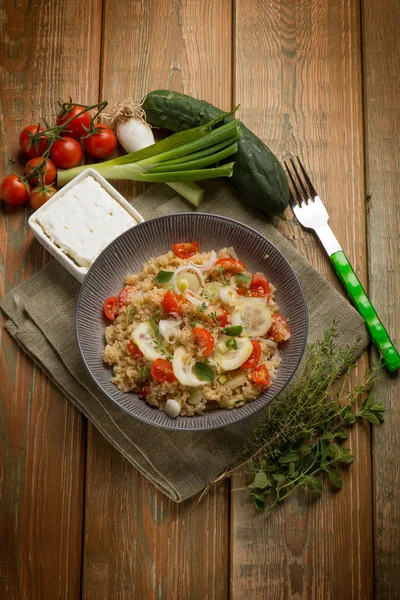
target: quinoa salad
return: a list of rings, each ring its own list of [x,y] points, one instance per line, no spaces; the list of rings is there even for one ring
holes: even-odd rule
[[[104,313],[110,324],[106,326],[104,360],[113,370],[112,382],[123,392],[135,392],[150,405],[165,412],[171,417],[200,415],[209,410],[237,408],[256,398],[269,387],[281,362],[279,345],[290,338],[290,327],[275,301],[275,287],[261,272],[250,273],[231,248],[201,252],[197,242],[173,244],[172,250],[145,263],[140,273],[127,275],[124,286],[117,296],[109,297],[104,303]]]

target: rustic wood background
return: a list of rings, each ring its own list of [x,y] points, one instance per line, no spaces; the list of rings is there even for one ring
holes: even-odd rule
[[[204,98],[227,110],[239,102],[241,119],[283,159],[289,152],[301,155],[328,207],[333,228],[396,342],[400,344],[400,246],[399,187],[400,89],[400,0],[69,0],[2,0],[0,7],[0,92],[1,176],[23,167],[18,150],[18,133],[27,124],[55,114],[57,100],[74,99],[88,104],[104,98],[111,103],[125,97],[141,98],[149,90],[166,87]],[[9,600],[100,599],[233,599],[394,600],[400,597],[400,492],[399,455],[400,439],[399,378],[386,376],[378,386],[377,395],[386,407],[386,423],[371,434],[368,426],[357,427],[349,440],[358,459],[345,475],[345,487],[339,494],[327,491],[317,503],[301,493],[270,514],[257,515],[245,495],[229,491],[244,482],[243,474],[215,488],[198,507],[196,499],[177,505],[165,498],[127,463],[19,350],[1,327],[0,382],[0,598]],[[29,210],[24,207],[10,210],[3,202],[0,209],[0,296],[40,269],[49,257],[34,241],[27,227]],[[288,213],[289,222],[280,228],[322,273],[340,290],[329,263],[311,235],[303,233]],[[141,188],[126,182],[119,187],[129,199]],[[367,354],[359,361],[359,374],[368,364]]]

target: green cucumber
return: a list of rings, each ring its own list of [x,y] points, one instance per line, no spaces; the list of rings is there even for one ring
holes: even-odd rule
[[[235,156],[235,165],[232,182],[240,193],[246,203],[252,204],[262,211],[270,215],[282,215],[288,204],[289,196],[288,179],[278,159],[262,141],[241,123],[241,136],[238,143],[238,150]],[[224,112],[208,103],[177,92],[165,90],[156,90],[151,92],[145,97],[143,105],[146,114],[147,120],[151,125],[176,132],[191,128],[208,122]],[[227,117],[223,122],[231,121],[233,117]]]

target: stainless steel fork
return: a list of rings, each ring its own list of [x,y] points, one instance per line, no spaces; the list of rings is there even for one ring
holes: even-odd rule
[[[365,292],[351,265],[328,224],[328,213],[299,158],[297,157],[299,171],[294,161],[290,159],[291,166],[285,163],[291,184],[290,199],[290,204],[294,213],[300,224],[306,228],[314,230],[329,256],[337,274],[345,287],[350,298],[361,315],[365,320],[370,335],[375,345],[381,353],[383,361],[390,371],[394,371],[400,368],[400,356],[389,337],[375,310]]]

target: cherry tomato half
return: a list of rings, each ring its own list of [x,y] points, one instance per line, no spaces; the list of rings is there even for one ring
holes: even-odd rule
[[[198,242],[193,242],[189,243],[181,243],[173,244],[173,251],[176,256],[182,259],[186,259],[191,257],[198,253],[199,253],[199,246]]]
[[[143,354],[136,344],[132,341],[134,340],[129,340],[127,343],[127,348],[131,357],[137,359],[143,356]]]
[[[251,379],[256,383],[265,386],[269,386],[271,382],[270,375],[266,364],[262,364],[253,369],[250,374]]]
[[[244,272],[246,269],[244,263],[236,259],[232,258],[221,258],[216,261],[213,266],[216,268],[221,267],[225,271],[231,273],[237,273]]]
[[[255,367],[258,363],[260,359],[261,355],[261,346],[259,341],[255,340],[251,340],[251,341],[253,348],[252,352],[248,359],[242,364],[240,368],[243,369],[247,369]]]
[[[276,342],[281,342],[285,341],[289,339],[291,335],[290,327],[288,322],[281,314],[277,313],[272,313],[272,325],[268,332],[268,337]]]
[[[21,180],[21,178],[16,175],[12,174],[7,176],[3,179],[1,183],[0,194],[1,198],[7,203],[14,206],[19,205],[26,203],[29,199],[29,193],[30,187]]]
[[[117,299],[115,296],[106,299],[103,306],[104,313],[106,317],[110,320],[115,320],[116,315]]]
[[[225,327],[228,323],[230,320],[230,313],[226,310],[222,308],[218,308],[216,311],[216,316],[218,323],[221,327]]]
[[[83,144],[87,152],[93,157],[100,159],[110,156],[116,147],[117,139],[112,129],[106,125],[96,124],[95,127],[97,132],[83,138]]]
[[[29,195],[29,200],[33,210],[37,210],[39,208],[44,204],[55,194],[57,190],[53,187],[49,187],[36,187],[32,189]]]
[[[25,170],[24,171],[30,183],[37,185],[43,184],[48,185],[54,182],[56,178],[56,166],[50,159],[46,159],[42,157],[35,157],[30,159],[25,166]],[[44,178],[40,181],[41,176]],[[37,174],[31,174],[32,172]],[[42,175],[38,174],[41,173]]]
[[[82,158],[82,148],[76,139],[69,137],[65,137],[56,141],[52,147],[50,152],[51,158],[57,167],[67,169],[72,168],[78,165]]]
[[[168,314],[176,313],[182,316],[182,309],[183,297],[179,295],[175,295],[171,290],[167,290],[164,296],[163,301],[163,307],[164,311]]]
[[[171,383],[175,381],[176,377],[173,371],[172,363],[165,359],[159,358],[152,364],[151,371],[151,375],[154,380],[160,383],[166,382],[167,383]]]
[[[42,137],[37,141],[35,145],[31,141],[33,135],[39,133],[43,132],[46,130],[38,125],[29,125],[23,129],[19,137],[19,142],[21,150],[29,157],[36,157],[41,156],[44,152],[46,148],[48,141],[46,137]]]
[[[66,135],[71,137],[77,139],[87,134],[87,130],[84,128],[90,129],[90,116],[89,112],[86,112],[72,120],[66,127],[65,134]],[[63,125],[67,120],[74,116],[79,114],[85,108],[80,105],[72,105],[68,110],[58,115],[56,121],[57,126]]]
[[[121,310],[127,305],[130,300],[130,299],[136,292],[136,288],[133,286],[128,285],[128,286],[123,287],[118,296],[118,306],[119,310]]]
[[[261,273],[257,273],[253,275],[250,285],[250,295],[256,297],[269,297],[270,292],[270,288],[269,283],[266,277]]]
[[[197,326],[193,330],[193,335],[196,341],[199,345],[202,353],[204,357],[210,356],[213,351],[214,347],[214,339],[211,333],[207,329]]]

